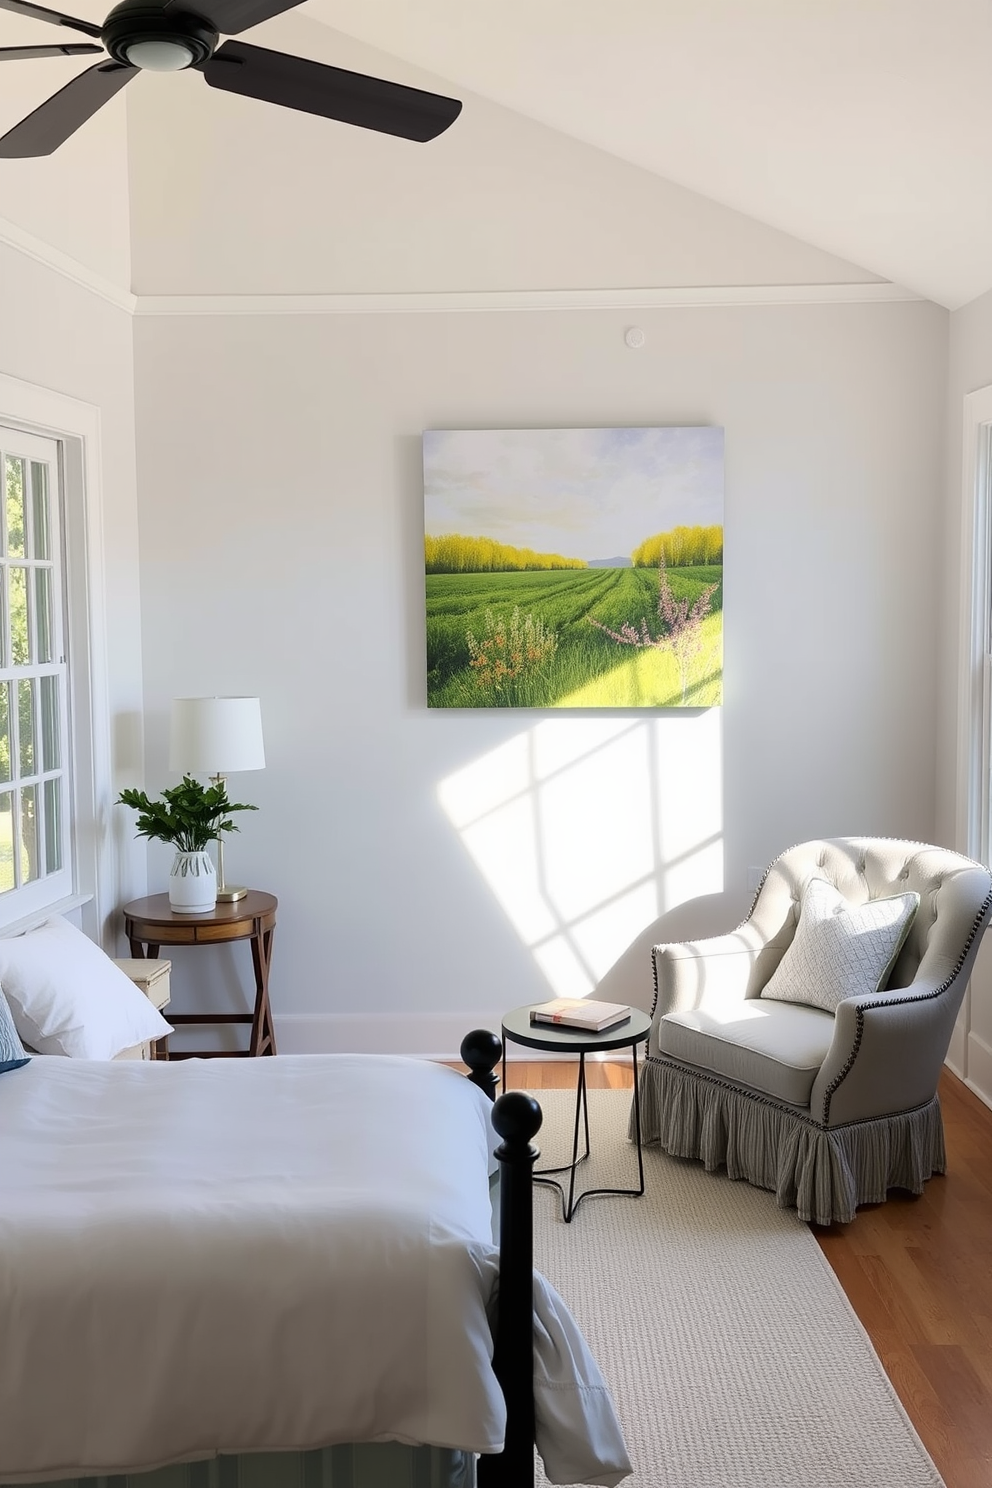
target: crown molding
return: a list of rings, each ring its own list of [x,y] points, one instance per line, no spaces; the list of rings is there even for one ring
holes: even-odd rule
[[[133,314],[137,304],[137,296],[45,241],[36,237],[8,219],[0,217],[0,243],[41,264],[119,308]]]
[[[887,281],[822,284],[613,288],[324,294],[174,295],[138,295],[117,285],[84,264],[0,216],[0,242],[131,314],[139,316],[206,316],[461,313],[605,309],[610,310],[872,303],[919,301],[924,297]]]
[[[461,313],[565,310],[681,308],[905,302],[921,300],[921,296],[888,282],[865,283],[588,289],[326,294],[182,295],[138,295],[134,311],[137,316],[397,314],[422,313]]]

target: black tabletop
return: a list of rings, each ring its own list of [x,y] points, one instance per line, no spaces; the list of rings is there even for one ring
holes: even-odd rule
[[[555,1025],[532,1024],[530,1020],[531,1004],[505,1014],[501,1023],[504,1038],[524,1046],[550,1051],[566,1052],[599,1051],[628,1047],[645,1039],[650,1029],[652,1020],[650,1016],[638,1009],[631,1008],[629,1019],[598,1032]]]

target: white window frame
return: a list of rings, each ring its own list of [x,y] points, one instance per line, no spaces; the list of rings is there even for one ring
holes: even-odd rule
[[[62,527],[65,562],[65,613],[70,666],[69,690],[71,766],[68,808],[71,825],[65,840],[72,853],[71,893],[26,914],[0,900],[0,935],[12,934],[50,913],[79,910],[83,929],[99,942],[114,899],[116,857],[110,828],[112,799],[112,764],[107,645],[99,409],[84,402],[0,373],[0,421],[56,441],[60,446],[63,492]]]
[[[57,735],[58,762],[54,766],[61,799],[58,820],[62,847],[60,867],[52,868],[47,862],[47,793],[41,777],[46,775],[41,729],[34,740],[33,766],[28,776],[36,776],[36,821],[39,861],[45,871],[21,885],[4,889],[0,898],[6,918],[15,918],[60,901],[74,891],[72,764],[74,753],[71,736],[68,641],[65,611],[65,550],[62,531],[63,493],[63,444],[0,421],[0,453],[24,464],[24,550],[21,556],[5,553],[7,610],[10,614],[13,572],[20,568],[27,574],[26,590],[29,656],[18,662],[13,657],[12,636],[5,637],[3,675],[4,685],[10,684],[10,782],[0,785],[0,791],[9,792],[16,872],[21,826],[20,800],[23,754],[14,746],[21,714],[20,687],[29,678],[37,684],[36,696],[41,707],[40,677],[45,674],[58,688]],[[35,505],[30,498],[33,480],[32,468],[40,464],[47,471],[47,498],[48,552],[41,561],[32,540]],[[51,655],[39,658],[37,654],[38,637],[37,590],[31,576],[39,566],[50,570]]]

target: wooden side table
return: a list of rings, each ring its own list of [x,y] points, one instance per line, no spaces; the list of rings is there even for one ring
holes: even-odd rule
[[[173,910],[165,893],[137,900],[124,906],[125,932],[134,958],[157,958],[161,946],[217,945],[247,939],[250,943],[255,983],[254,1011],[242,1013],[218,1013],[170,1014],[169,1021],[177,1027],[195,1025],[251,1024],[248,1049],[233,1051],[185,1051],[170,1054],[170,1058],[276,1055],[276,1046],[269,999],[268,985],[277,902],[272,894],[251,890],[237,901],[218,902],[211,912],[191,914]]]

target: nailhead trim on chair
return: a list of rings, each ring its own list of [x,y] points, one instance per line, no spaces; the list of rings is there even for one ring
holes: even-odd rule
[[[728,1079],[696,1066],[686,1064],[667,1055],[648,1055],[645,1062],[652,1065],[669,1067],[732,1093],[744,1094],[761,1104],[785,1114],[815,1130],[838,1132],[877,1122],[880,1118],[876,1116],[863,1117],[845,1123],[839,1127],[829,1128],[802,1108],[779,1101],[751,1087],[737,1085]],[[934,1097],[931,1097],[917,1105],[897,1114],[908,1115],[927,1108]]]
[[[816,1128],[827,1129],[831,1099],[854,1065],[863,1039],[864,1011],[859,1005],[856,1012],[857,1024],[854,1045],[848,1060],[825,1092],[822,1123],[811,1115],[807,1118],[798,1108],[780,1103],[758,1092],[749,1090],[754,1098],[775,1109],[786,1111]],[[950,988],[964,964],[971,946],[992,904],[992,885],[975,919],[957,963],[945,981],[931,993],[909,998],[891,998],[873,1002],[871,1006],[889,1006],[928,1000],[940,996]],[[779,861],[804,843],[798,842],[782,852],[766,867],[756,890],[748,912],[731,933],[735,933],[746,926],[753,914],[760,894],[771,871]],[[722,1088],[733,1090],[739,1088],[713,1075],[664,1056],[647,1054],[645,1059],[655,1064],[668,1064],[694,1074],[701,1075]],[[657,963],[652,953],[654,992],[651,1014],[653,1020],[659,996]],[[904,841],[911,845],[926,848],[935,845],[912,839],[877,837],[873,841]],[[988,866],[969,859],[989,872]],[[863,856],[860,872],[864,869],[865,860]],[[858,1122],[844,1123],[855,1127]]]
[[[701,1079],[712,1085],[732,1093],[746,1093],[749,1097],[770,1108],[789,1115],[809,1126],[819,1129],[820,1125],[811,1115],[807,1115],[804,1109],[778,1100],[751,1087],[738,1085],[727,1078],[697,1066],[687,1064],[668,1055],[648,1055],[646,1063],[673,1068],[694,1078]]]
[[[992,904],[992,886],[976,918],[955,967],[944,982],[930,993],[912,997],[879,999],[872,1002],[870,1007],[903,1005],[935,998],[947,991],[960,973],[972,944]],[[864,1028],[864,1009],[859,1005],[856,1011],[857,1025],[853,1049],[847,1061],[824,1094],[823,1125],[828,1124],[831,1098],[853,1067],[862,1041]]]

